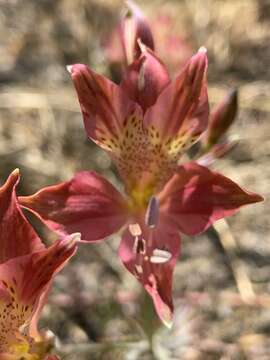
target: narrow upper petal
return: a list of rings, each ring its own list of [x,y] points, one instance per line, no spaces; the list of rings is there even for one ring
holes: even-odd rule
[[[141,52],[140,57],[133,62],[127,69],[121,84],[123,91],[127,93],[129,97],[140,105],[144,112],[155,103],[159,95],[168,84],[170,80],[167,69],[158,57],[148,48],[140,42]]]
[[[175,227],[168,227],[160,222],[156,227],[152,228],[145,225],[141,222],[129,224],[123,235],[119,250],[119,255],[124,265],[137,279],[141,283],[152,298],[158,315],[165,325],[171,326],[172,322],[173,309],[172,292],[172,279],[173,271],[180,249],[180,238]]]
[[[208,108],[208,101],[206,83],[207,55],[205,50],[201,49],[191,59],[187,64],[180,75],[165,88],[158,98],[154,106],[146,112],[145,121],[146,126],[154,130],[151,132],[157,132],[157,136],[162,139],[167,146],[169,151],[173,146],[175,154],[181,152],[192,144],[205,129],[206,129],[209,111]]]
[[[126,221],[127,211],[124,198],[120,194],[107,180],[95,173],[86,171],[77,173],[70,181],[65,182],[44,188],[33,195],[19,198],[20,204],[38,216],[48,227],[57,232],[64,235],[76,232],[80,232],[83,240],[90,241],[98,240],[110,235],[121,228]]]
[[[123,127],[131,116],[138,116],[141,112],[140,108],[133,102],[129,100],[128,96],[124,93],[120,87],[109,80],[93,71],[85,65],[81,64],[76,64],[68,67],[70,73],[76,89],[82,112],[86,131],[89,137],[103,148],[110,152],[119,152],[121,140],[120,138],[123,131]]]
[[[179,230],[189,235],[194,235],[206,230],[212,224],[217,220],[233,214],[242,206],[262,201],[263,199],[260,195],[249,192],[241,188],[231,180],[217,172],[213,172],[206,168],[195,163],[191,162],[179,167],[178,171],[166,185],[163,190],[159,195],[160,209],[161,213],[170,221],[178,226]]]
[[[20,340],[19,331],[22,326],[28,324],[38,305],[40,297],[56,273],[61,270],[65,263],[76,251],[78,236],[71,236],[55,242],[52,246],[47,249],[26,255],[14,258],[0,265],[0,282],[2,289],[5,289],[5,296],[0,296],[0,352],[13,352],[18,348],[20,351]],[[27,352],[27,341],[25,351]]]
[[[40,239],[32,227],[28,222],[22,212],[19,206],[15,190],[19,180],[19,170],[14,170],[10,175],[5,184],[0,189],[0,264],[15,257],[28,254],[29,253],[43,249],[44,247]]]

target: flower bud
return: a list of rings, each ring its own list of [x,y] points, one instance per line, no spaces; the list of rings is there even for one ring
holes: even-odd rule
[[[235,119],[236,117],[238,106],[238,97],[237,90],[233,88],[226,96],[223,101],[218,104],[213,111],[210,116],[208,127],[204,141],[204,146],[208,149],[219,142],[220,138],[224,135]]]

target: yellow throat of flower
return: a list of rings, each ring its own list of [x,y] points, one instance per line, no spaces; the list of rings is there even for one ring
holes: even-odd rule
[[[23,341],[21,342],[20,342],[10,345],[9,350],[10,354],[12,354],[14,360],[22,360],[20,359],[29,360],[41,360],[43,359],[36,354],[31,354],[29,353],[30,347],[28,342],[24,341]]]

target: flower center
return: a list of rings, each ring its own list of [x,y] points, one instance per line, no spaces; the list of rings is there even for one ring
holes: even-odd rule
[[[153,190],[154,190],[152,186],[146,186],[142,189],[137,187],[133,188],[129,194],[129,203],[128,203],[130,211],[135,214],[137,214],[146,209],[151,198],[153,194]]]

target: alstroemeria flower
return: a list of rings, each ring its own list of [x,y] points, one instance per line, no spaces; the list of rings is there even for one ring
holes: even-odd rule
[[[54,276],[64,265],[67,260],[73,255],[76,250],[77,235],[72,235],[56,242],[48,248],[44,246],[36,233],[26,219],[21,210],[15,192],[15,188],[19,180],[19,173],[16,169],[9,177],[7,181],[0,189],[0,358],[16,360],[21,359],[31,360],[58,359],[46,354],[46,340],[37,329],[38,316],[42,307],[45,303],[47,293]]]
[[[159,316],[166,325],[171,324],[173,308],[172,295],[172,275],[180,250],[180,239],[179,232],[194,235],[206,230],[214,221],[234,213],[239,207],[262,200],[261,196],[245,191],[229,179],[192,162],[179,166],[178,161],[184,152],[198,140],[207,127],[208,113],[208,103],[206,83],[206,74],[207,60],[205,49],[201,49],[187,64],[175,80],[171,81],[164,65],[152,51],[139,42],[141,54],[128,68],[122,82],[119,86],[83,65],[79,64],[69,67],[78,95],[87,134],[96,143],[108,152],[116,164],[125,187],[125,195],[121,194],[105,179],[93,172],[80,172],[70,181],[48,187],[31,196],[20,198],[20,204],[34,213],[52,229],[62,234],[69,234],[75,231],[81,232],[83,240],[90,241],[100,240],[124,227],[119,255],[127,269],[137,278],[151,296]]]

